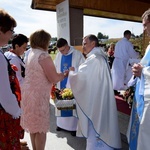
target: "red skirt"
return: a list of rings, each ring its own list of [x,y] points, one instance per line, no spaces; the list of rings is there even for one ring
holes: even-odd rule
[[[6,111],[0,108],[0,150],[21,150],[20,141],[24,136],[24,131],[20,125],[20,119],[13,119],[11,115],[5,112]]]

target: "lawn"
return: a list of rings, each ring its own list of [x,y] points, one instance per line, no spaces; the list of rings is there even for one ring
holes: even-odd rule
[[[57,50],[55,54],[52,52],[51,51],[50,55],[54,61],[55,58],[57,53],[57,52]]]

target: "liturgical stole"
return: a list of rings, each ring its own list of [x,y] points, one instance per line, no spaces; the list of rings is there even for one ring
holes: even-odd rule
[[[136,85],[136,87],[134,97],[132,112],[132,121],[131,125],[130,138],[129,144],[130,150],[136,150],[137,148],[138,137],[140,125],[141,120],[143,116],[144,104],[144,80],[145,80],[143,75],[142,74],[141,79],[138,78]],[[142,59],[140,63],[144,66],[146,66],[144,67],[150,66],[150,50],[148,50],[148,51]]]
[[[66,70],[70,70],[69,69],[72,65],[72,53],[68,55],[62,55],[61,62],[61,72],[65,72]],[[69,117],[73,116],[73,111],[71,110],[61,110],[61,116],[64,117]],[[68,78],[66,78],[60,82],[60,88],[62,89],[66,88],[66,86]]]

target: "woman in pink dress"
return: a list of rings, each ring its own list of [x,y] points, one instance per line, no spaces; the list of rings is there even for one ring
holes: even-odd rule
[[[57,73],[52,59],[48,53],[48,48],[51,37],[50,34],[43,30],[39,30],[30,35],[30,40],[31,50],[28,56],[26,63],[26,69],[24,82],[21,88],[22,96],[21,106],[23,111],[21,118],[21,125],[25,131],[29,132],[32,144],[33,149],[36,150],[44,150],[46,139],[46,133],[49,131],[50,127],[50,104],[49,102],[50,96],[49,92],[53,83],[57,83],[65,78],[65,74],[63,73]]]

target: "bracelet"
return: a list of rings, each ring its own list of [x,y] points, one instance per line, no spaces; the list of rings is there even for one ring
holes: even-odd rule
[[[64,77],[66,77],[67,73],[63,73]]]
[[[64,73],[61,73],[61,79],[62,81],[65,77]]]

